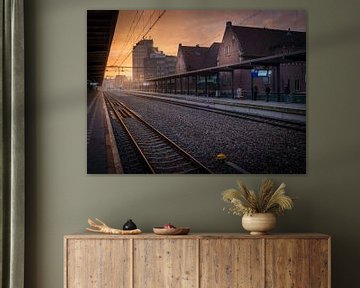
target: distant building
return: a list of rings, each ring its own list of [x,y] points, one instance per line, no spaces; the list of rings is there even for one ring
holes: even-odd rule
[[[217,65],[217,58],[219,50],[221,43],[214,42],[210,47],[200,47],[199,45],[193,46],[184,46],[180,43],[178,47],[176,68],[176,72],[179,73],[187,72],[204,68],[212,67]]]
[[[306,49],[306,33],[287,30],[283,30],[262,28],[239,26],[233,26],[231,22],[227,22],[222,42],[219,51],[217,59],[219,65],[233,64],[240,63],[247,60]],[[259,93],[263,93],[268,86],[274,93],[279,88],[280,92],[302,92],[306,91],[306,82],[305,80],[306,62],[295,62],[280,65],[280,87],[276,87],[275,70],[271,67],[259,67],[264,69],[268,69],[272,71],[271,76],[263,78],[254,78],[253,86],[257,86]],[[238,69],[234,71],[234,79],[235,89],[239,88],[247,93],[251,93],[251,70]],[[221,82],[224,89],[229,88],[231,84],[231,75],[228,73],[221,73]]]
[[[145,71],[144,60],[150,57],[150,54],[153,53],[154,48],[153,45],[153,40],[144,39],[140,41],[133,47],[132,53],[133,79],[133,83],[134,81],[136,85],[137,84],[144,82],[145,76]]]
[[[176,56],[169,56],[165,54],[156,47],[154,47],[153,40],[143,39],[136,44],[133,48],[132,54],[133,62],[133,80],[135,87],[139,88],[145,81],[146,79],[163,76],[171,74],[175,74],[176,70]]]
[[[127,79],[126,75],[116,75],[115,80],[115,86],[118,88],[123,88],[127,85],[128,81],[128,77]]]
[[[115,79],[108,77],[103,80],[102,86],[104,90],[111,90],[116,88],[115,81]]]
[[[145,79],[147,79],[159,77],[174,74],[176,73],[176,56],[169,56],[165,54],[161,51],[157,51],[156,47],[153,53],[151,53],[149,58],[144,59],[144,66],[146,67],[145,72]]]

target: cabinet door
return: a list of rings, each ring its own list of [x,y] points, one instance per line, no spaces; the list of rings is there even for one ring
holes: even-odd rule
[[[310,242],[310,288],[325,288],[330,287],[330,267],[331,263],[330,262],[330,240],[326,239],[311,239]]]
[[[259,239],[204,239],[200,241],[200,287],[206,288],[210,287],[215,288],[256,288],[263,287],[264,283],[263,242]]]
[[[286,288],[290,287],[297,288],[312,287],[316,288],[323,287],[327,287],[327,278],[323,279],[325,273],[318,274],[321,264],[324,254],[319,249],[318,245],[316,244],[318,240],[306,239],[266,239],[266,288]],[[315,257],[311,257],[312,252]],[[315,243],[314,247],[312,243]],[[322,279],[318,279],[319,276]]]
[[[131,287],[131,258],[130,240],[86,239],[68,239],[66,252],[67,264],[65,279],[65,288],[101,288],[105,287],[110,288],[127,288]]]
[[[182,288],[188,288],[197,287],[197,240],[191,239],[140,239],[134,241],[134,288]]]

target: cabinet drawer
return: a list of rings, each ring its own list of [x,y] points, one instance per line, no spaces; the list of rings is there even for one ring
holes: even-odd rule
[[[156,288],[160,287],[183,288],[197,288],[197,240],[187,239],[173,239],[156,239],[134,240],[134,288]]]
[[[266,288],[285,288],[289,287],[298,288],[302,288],[306,287],[313,288],[327,288],[329,284],[329,244],[328,240],[322,239],[267,239],[266,242]]]
[[[101,288],[105,287],[110,288],[127,288],[131,287],[131,253],[130,240],[93,240],[95,239],[83,240],[69,239],[67,242],[66,256],[67,260],[65,287],[70,288]]]
[[[234,288],[238,287],[255,288],[263,287],[264,280],[263,275],[264,264],[263,257],[263,245],[262,240],[258,239],[205,239],[201,240],[200,251],[200,287],[225,288]]]

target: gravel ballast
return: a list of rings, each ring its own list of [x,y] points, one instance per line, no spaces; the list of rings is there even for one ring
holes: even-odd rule
[[[136,96],[117,94],[118,99],[140,115],[152,125],[176,143],[215,173],[223,174],[228,173],[239,173],[244,170],[252,174],[306,174],[306,133],[290,129],[242,119],[176,105]],[[235,165],[229,165],[215,158],[220,153],[225,153],[227,161]],[[242,168],[237,169],[232,167]]]

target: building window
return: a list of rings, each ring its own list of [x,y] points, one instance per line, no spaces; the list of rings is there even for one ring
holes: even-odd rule
[[[295,79],[295,91],[300,91],[300,80],[299,79]]]
[[[228,56],[229,56],[231,52],[230,45],[226,45],[228,46],[225,46],[225,55]]]

